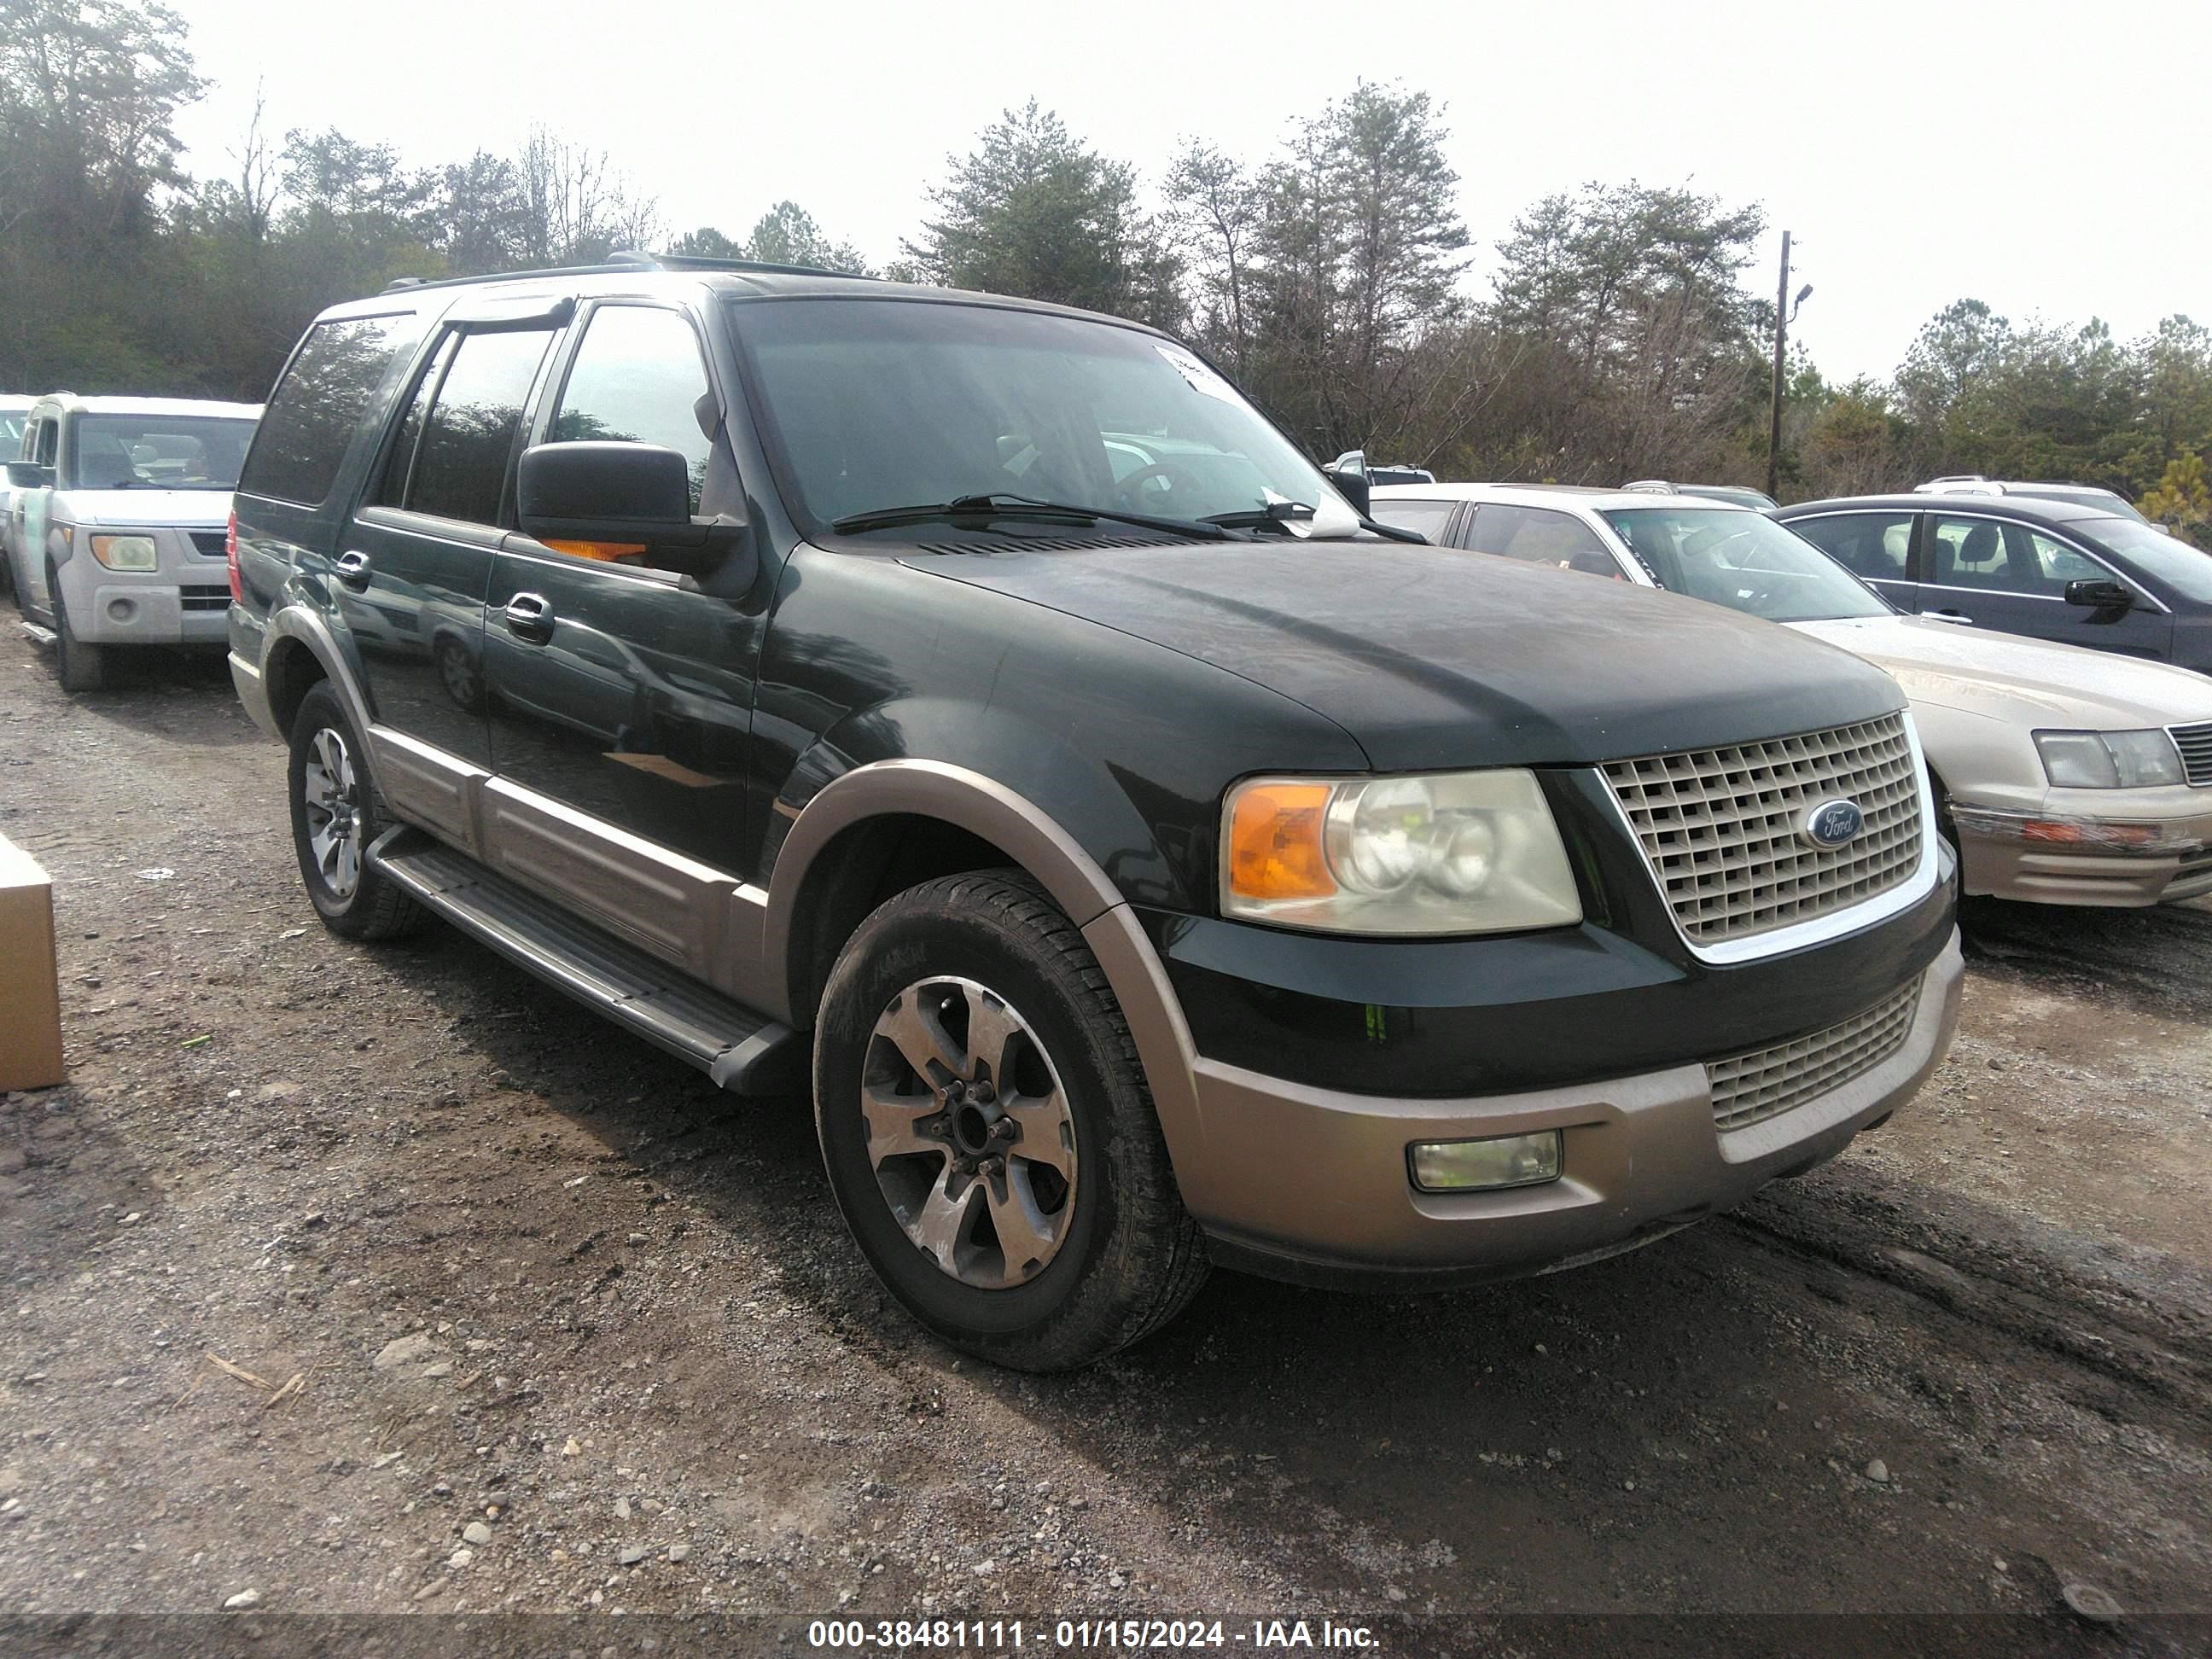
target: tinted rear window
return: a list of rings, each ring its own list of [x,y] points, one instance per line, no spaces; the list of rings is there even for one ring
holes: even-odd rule
[[[328,497],[349,442],[395,354],[414,343],[422,325],[412,313],[325,322],[312,327],[289,368],[270,398],[240,483],[241,490],[306,505],[319,505]]]

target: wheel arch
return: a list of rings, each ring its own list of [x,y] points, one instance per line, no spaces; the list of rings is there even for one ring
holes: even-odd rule
[[[301,701],[317,680],[329,679],[367,748],[373,714],[359,679],[325,622],[296,603],[276,611],[268,620],[262,656],[263,679],[273,720],[287,739]]]
[[[843,944],[902,872],[902,848],[915,882],[965,869],[1011,865],[1035,878],[1085,937],[1128,1024],[1174,1165],[1189,1171],[1202,1162],[1203,1133],[1198,1116],[1194,1045],[1164,967],[1124,898],[1097,861],[1042,808],[1000,783],[965,769],[933,761],[890,759],[859,767],[835,779],[793,816],[769,875],[762,939],[763,965],[781,974],[788,1023],[801,1030],[813,1026],[823,987]]]
[[[861,766],[836,777],[792,817],[770,872],[763,944],[765,959],[781,968],[794,1024],[809,1025],[835,955],[866,914],[894,891],[937,876],[1001,864],[1020,868],[1039,881],[1079,929],[1125,901],[1094,860],[1042,809],[1000,783],[963,768],[928,761],[892,760]]]

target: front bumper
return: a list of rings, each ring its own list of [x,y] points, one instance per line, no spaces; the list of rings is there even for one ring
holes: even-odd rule
[[[1432,1287],[1544,1271],[1630,1249],[1735,1204],[1769,1181],[1818,1165],[1909,1099],[1943,1057],[1955,1024],[1963,967],[1955,933],[1926,970],[1903,1043],[1872,1068],[1790,1109],[1742,1129],[1717,1130],[1705,1066],[1698,1062],[1594,1083],[1485,1097],[1435,1099],[1376,1097],[1312,1087],[1206,1058],[1197,1061],[1195,1082],[1209,1166],[1245,1170],[1243,1182],[1212,1182],[1200,1218],[1222,1264],[1303,1282],[1349,1286]],[[1435,1194],[1414,1189],[1407,1170],[1410,1144],[1549,1131],[1564,1133],[1564,1175],[1550,1184],[1490,1193]]]
[[[2123,792],[2124,804],[2082,791],[2054,792],[2042,810],[2031,812],[1957,805],[1953,814],[1960,842],[1964,892],[2032,902],[2084,906],[2142,907],[2212,893],[2212,790],[2176,787]]]
[[[57,577],[73,635],[88,645],[221,645],[226,641],[229,590],[226,561],[198,554],[179,532],[167,529],[123,529],[111,532],[104,528],[99,533],[143,535],[155,540],[159,550],[158,568],[143,573],[112,570],[99,563],[84,544],[91,532],[78,532],[78,550],[58,568]]]

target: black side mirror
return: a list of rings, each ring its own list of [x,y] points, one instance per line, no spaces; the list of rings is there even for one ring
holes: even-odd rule
[[[2118,613],[2131,609],[2135,603],[2133,592],[2119,581],[2102,579],[2069,580],[2064,587],[2064,599],[2069,605]]]
[[[30,462],[18,460],[7,463],[7,478],[11,488],[26,489],[48,487],[53,483],[54,470],[51,467]]]
[[[700,574],[723,560],[744,538],[745,526],[728,520],[696,520],[691,515],[689,466],[682,454],[666,447],[629,441],[580,441],[538,445],[525,451],[520,461],[517,487],[518,515],[523,532],[543,543],[581,542],[640,552],[651,565],[688,574]]]
[[[1371,505],[1371,478],[1364,452],[1354,450],[1340,456],[1328,470],[1327,475],[1330,481],[1363,518],[1370,516]]]

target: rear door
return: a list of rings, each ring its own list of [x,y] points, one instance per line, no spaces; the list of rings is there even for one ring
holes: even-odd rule
[[[2157,659],[2170,654],[2172,618],[2155,599],[2086,551],[2047,530],[1987,514],[1937,511],[1928,513],[1923,553],[1922,613],[1972,623],[1983,628]],[[2063,594],[2072,580],[2118,580],[2137,596],[2134,608],[2119,614],[2069,604]]]
[[[1914,577],[1911,554],[1917,514],[1909,509],[1884,510],[1821,514],[1786,520],[1786,527],[1814,544],[1899,609],[1909,613],[1920,609],[1920,587]]]
[[[729,880],[742,855],[755,665],[767,617],[750,590],[727,593],[713,570],[690,580],[644,564],[636,550],[586,544],[546,545],[518,532],[496,556],[490,586],[485,646],[495,778],[491,823],[494,862],[697,973],[708,970],[712,922],[696,896]],[[728,401],[716,393],[697,321],[681,307],[623,299],[600,301],[587,313],[535,424],[538,441],[638,441],[674,448],[690,462],[695,514],[737,510],[741,495],[726,445],[709,437]]]
[[[465,318],[447,324],[421,362],[398,422],[344,536],[332,589],[360,654],[378,725],[380,782],[398,805],[461,842],[474,843],[465,781],[491,769],[483,665],[484,600],[497,549],[513,526],[514,465],[533,397],[569,307],[535,301],[521,316]]]

